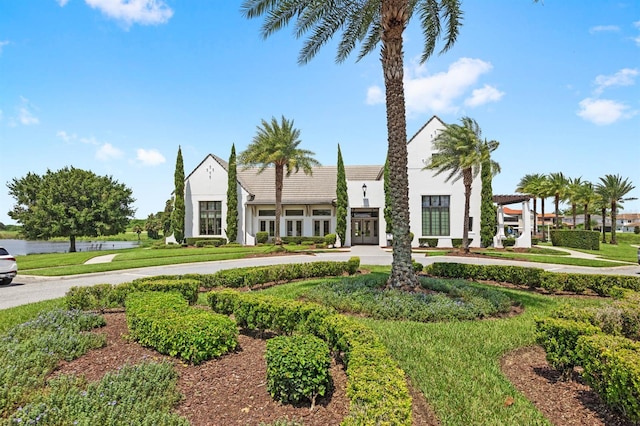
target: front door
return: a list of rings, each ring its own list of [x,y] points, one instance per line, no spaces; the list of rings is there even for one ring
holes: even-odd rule
[[[368,244],[379,244],[378,229],[378,218],[362,218],[352,217],[351,224],[351,245]]]

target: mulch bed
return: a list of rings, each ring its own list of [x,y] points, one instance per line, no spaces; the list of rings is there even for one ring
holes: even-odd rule
[[[338,425],[348,413],[349,401],[345,394],[346,376],[342,365],[334,363],[331,368],[334,389],[331,394],[318,400],[312,412],[309,405],[295,406],[274,401],[268,393],[266,388],[265,337],[249,333],[239,334],[239,348],[235,352],[196,366],[185,364],[174,358],[161,355],[126,338],[128,332],[124,312],[104,314],[107,325],[95,331],[107,334],[107,347],[94,350],[71,362],[62,361],[54,374],[70,374],[83,375],[90,381],[99,380],[107,371],[114,371],[126,364],[166,360],[173,363],[179,375],[178,388],[183,397],[175,411],[189,420],[193,426],[216,425],[257,425],[282,419],[297,420],[309,426]],[[629,426],[634,425],[606,407],[599,398],[576,374],[573,381],[561,382],[559,374],[547,364],[544,351],[538,346],[517,349],[501,359],[502,370],[507,378],[556,426],[591,425]],[[420,391],[409,385],[413,401],[413,425],[432,426],[441,424]]]

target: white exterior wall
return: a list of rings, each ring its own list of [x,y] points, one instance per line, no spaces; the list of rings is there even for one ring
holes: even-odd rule
[[[202,237],[222,237],[227,238],[226,231],[227,226],[226,224],[227,206],[226,202],[228,181],[228,173],[212,156],[208,156],[202,163],[185,181],[185,237],[201,237],[199,227],[199,201],[221,201],[222,229],[222,235],[202,235]],[[247,196],[246,191],[242,190],[238,184],[240,194],[238,202],[238,239],[241,244],[245,244],[243,219],[244,209],[244,202]]]
[[[386,246],[386,233],[385,235],[386,222],[384,216],[384,206],[385,202],[384,185],[384,181],[365,181],[349,180],[347,183],[347,191],[349,203],[349,207],[347,210],[347,219],[346,242],[342,245],[351,246],[351,209],[366,208],[377,208],[379,212],[378,222],[379,236],[379,246]],[[363,184],[367,185],[366,198],[363,196]]]
[[[408,170],[409,184],[410,228],[415,237],[411,246],[418,246],[420,237],[438,238],[440,247],[451,247],[453,238],[462,238],[463,234],[464,214],[464,186],[461,178],[454,183],[445,181],[448,175],[447,171],[435,177],[433,170],[422,170],[429,161],[433,152],[432,143],[438,131],[444,129],[442,123],[436,119],[432,119],[411,141],[408,145]],[[422,198],[426,195],[450,195],[450,236],[422,236]],[[469,215],[473,218],[472,229],[469,233],[470,247],[480,247],[480,216],[481,194],[481,178],[479,174],[473,181]]]
[[[313,226],[315,220],[330,220],[330,233],[335,233],[336,221],[336,209],[332,205],[314,204],[287,204],[282,206],[282,212],[280,220],[280,237],[287,237],[287,230],[286,225],[288,220],[302,220],[302,236],[313,236],[314,229]],[[246,220],[248,224],[247,231],[248,236],[247,241],[253,241],[246,244],[255,244],[255,233],[259,231],[260,220],[274,220],[276,216],[258,216],[259,210],[275,210],[275,204],[266,204],[264,205],[251,205],[247,206],[247,216]],[[331,216],[313,216],[313,209],[327,209],[331,211]],[[303,216],[286,216],[286,210],[303,210]]]

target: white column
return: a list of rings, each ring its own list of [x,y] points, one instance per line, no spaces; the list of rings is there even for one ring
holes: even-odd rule
[[[531,214],[529,206],[529,200],[522,202],[522,211],[523,231],[521,235],[517,238],[515,243],[515,247],[526,248],[531,248],[531,237],[532,227]]]
[[[497,227],[496,234],[494,237],[494,247],[499,248],[503,248],[502,242],[506,237],[504,233],[504,214],[502,205],[498,205],[497,212]]]

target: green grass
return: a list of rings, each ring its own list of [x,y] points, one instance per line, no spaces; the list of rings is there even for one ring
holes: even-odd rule
[[[573,257],[549,255],[544,255],[521,253],[496,251],[477,252],[480,254],[485,254],[490,256],[516,260],[522,260],[532,262],[554,264],[559,264],[575,266],[594,267],[598,268],[622,266],[628,266],[628,264],[619,262],[594,259],[586,259]]]
[[[17,325],[30,320],[38,316],[43,311],[52,310],[58,308],[64,308],[64,298],[58,298],[19,306],[2,310],[0,310],[0,334]]]
[[[63,253],[30,255],[17,257],[21,274],[44,276],[61,276],[129,269],[136,268],[177,264],[238,259],[253,255],[268,254],[273,250],[273,246],[252,246],[248,247],[232,246],[231,247],[203,248],[146,249],[142,248],[94,252]],[[88,259],[108,254],[116,254],[115,258],[110,263],[84,264]],[[286,246],[285,250],[305,250],[307,246]]]
[[[600,250],[588,250],[574,249],[578,251],[591,254],[607,259],[628,262],[637,263],[637,252],[638,248],[633,246],[630,244],[619,241],[618,245],[606,244],[600,243]]]
[[[530,401],[518,392],[500,371],[500,358],[506,353],[517,348],[535,344],[535,330],[534,317],[546,315],[564,303],[581,306],[603,303],[598,299],[590,299],[540,295],[516,290],[498,289],[526,307],[524,313],[512,318],[475,321],[456,321],[429,323],[377,320],[361,318],[362,322],[375,330],[413,382],[423,393],[443,425],[515,425],[546,425],[550,424]],[[296,282],[263,290],[269,294],[281,297],[296,298],[304,294],[314,283],[306,282]],[[505,400],[509,397],[513,397],[516,403],[505,407]]]

